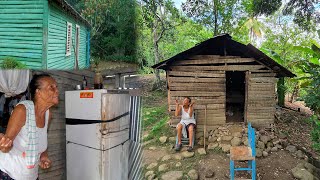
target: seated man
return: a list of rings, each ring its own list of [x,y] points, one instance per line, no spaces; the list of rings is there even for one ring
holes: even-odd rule
[[[188,97],[186,97],[183,101],[183,105],[179,105],[179,103],[177,99],[176,101],[176,105],[175,116],[177,116],[181,114],[181,120],[177,125],[177,130],[178,142],[175,149],[177,150],[175,151],[180,151],[182,147],[181,138],[182,140],[182,135],[186,138],[188,134],[189,140],[189,145],[187,150],[190,152],[191,150],[192,152],[193,131],[195,130],[196,125],[196,121],[194,117],[194,111],[193,107],[194,103],[191,103],[191,99]]]

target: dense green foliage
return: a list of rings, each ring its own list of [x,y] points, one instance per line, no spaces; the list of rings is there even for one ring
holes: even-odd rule
[[[8,58],[4,58],[1,63],[0,66],[1,69],[26,69],[27,67],[26,65],[20,62],[15,58],[11,57],[6,57]]]

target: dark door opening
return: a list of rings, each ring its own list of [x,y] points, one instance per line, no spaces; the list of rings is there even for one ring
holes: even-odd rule
[[[226,122],[244,122],[245,92],[245,72],[241,71],[227,71],[226,74]]]

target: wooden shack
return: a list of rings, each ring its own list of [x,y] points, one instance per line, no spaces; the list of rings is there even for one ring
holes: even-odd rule
[[[207,40],[158,64],[154,65],[153,68],[166,70],[169,109],[172,115],[175,108],[175,100],[178,99],[182,100],[186,96],[190,97],[195,103],[196,118],[200,132],[205,122],[205,110],[206,112],[206,125],[210,130],[210,126],[222,125],[231,122],[250,122],[255,126],[268,126],[274,122],[274,117],[276,102],[276,86],[277,78],[282,77],[294,77],[295,75],[250,44],[245,45],[233,40],[230,35],[224,34]],[[171,123],[174,127],[180,119],[172,117]]]
[[[25,64],[27,68],[38,69],[63,69],[68,70],[80,68],[85,68],[89,66],[90,53],[90,24],[74,9],[64,0],[25,0],[21,1],[15,0],[2,0],[0,3],[0,64],[5,59],[9,57]]]

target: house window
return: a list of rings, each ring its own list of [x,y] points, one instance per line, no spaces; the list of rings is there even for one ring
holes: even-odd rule
[[[66,47],[66,56],[70,56],[71,55],[72,45],[72,24],[68,22],[67,23],[67,32]]]

